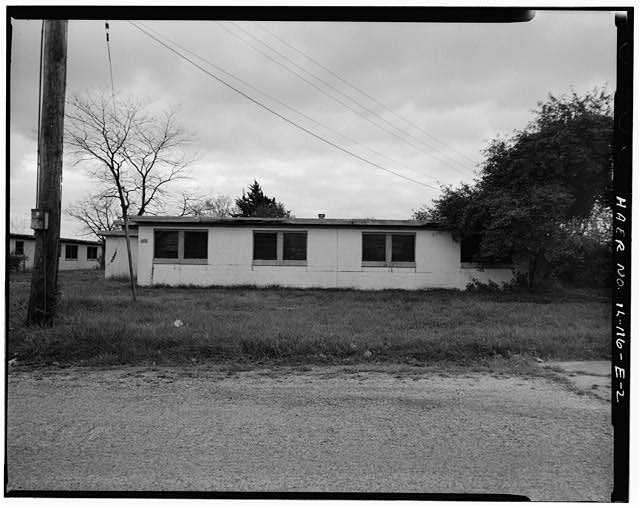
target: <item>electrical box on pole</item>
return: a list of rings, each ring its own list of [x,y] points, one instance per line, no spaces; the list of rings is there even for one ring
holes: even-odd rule
[[[47,230],[48,228],[48,213],[43,211],[39,209],[31,209],[31,229],[36,231]]]

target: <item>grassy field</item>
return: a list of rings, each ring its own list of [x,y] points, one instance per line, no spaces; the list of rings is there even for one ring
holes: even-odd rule
[[[24,327],[30,284],[30,274],[10,274],[9,286],[7,354],[21,363],[47,364],[52,363],[102,365],[150,363],[166,364],[214,361],[249,363],[345,363],[382,362],[415,364],[429,362],[465,365],[502,358],[538,358],[555,360],[606,359],[610,356],[610,299],[594,293],[566,293],[549,295],[509,294],[489,294],[449,291],[369,291],[268,288],[139,288],[138,303],[132,304],[127,281],[105,281],[101,271],[60,273],[61,302],[53,328]],[[183,326],[175,327],[175,320],[182,320]]]

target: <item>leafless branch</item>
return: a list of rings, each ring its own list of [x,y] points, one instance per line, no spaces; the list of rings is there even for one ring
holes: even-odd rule
[[[90,175],[97,182],[103,196],[117,197],[123,215],[134,211],[137,216],[162,207],[166,187],[171,183],[186,177],[187,168],[195,159],[195,155],[187,151],[191,139],[177,123],[175,110],[168,110],[156,117],[146,112],[149,102],[133,97],[117,97],[114,102],[110,94],[103,91],[97,93],[71,94],[67,102],[65,141],[74,163],[87,166]]]

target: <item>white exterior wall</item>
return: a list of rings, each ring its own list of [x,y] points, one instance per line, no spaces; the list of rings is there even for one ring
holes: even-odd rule
[[[25,270],[31,270],[33,267],[33,263],[35,252],[35,239],[22,239],[10,238],[10,244],[9,251],[10,253],[15,252],[15,247],[16,241],[20,241],[24,242],[24,254],[26,257],[23,265]]]
[[[254,285],[258,286],[275,285],[298,287],[381,289],[464,288],[461,279],[459,242],[454,241],[450,233],[430,230],[416,230],[416,266],[411,268],[387,267],[362,267],[362,232],[373,229],[326,228],[290,229],[297,231],[307,231],[307,266],[253,266],[253,231],[290,230],[286,228],[261,227],[210,227],[208,241],[208,264],[153,264],[153,227],[139,224],[138,261],[138,285],[145,286],[158,284],[177,285]],[[172,229],[189,229],[179,227]]]
[[[66,242],[62,241],[61,245],[59,263],[59,270],[69,270],[92,269],[96,269],[100,268],[100,258],[102,255],[102,246],[97,246],[98,254],[98,258],[95,260],[87,260],[87,245],[83,244],[76,244],[72,242]],[[78,254],[77,259],[65,259],[65,245],[77,245],[78,249]]]
[[[61,241],[60,256],[58,263],[58,270],[64,271],[67,270],[90,269],[96,269],[100,267],[99,259],[102,255],[102,246],[97,245],[98,253],[98,260],[87,260],[87,245],[71,242]],[[25,270],[32,270],[35,253],[35,239],[23,239],[10,238],[10,252],[14,252],[16,241],[24,241],[24,253],[26,257],[24,266]],[[78,245],[78,257],[74,260],[69,260],[65,259],[65,245]]]
[[[127,249],[126,244],[126,240],[124,236],[106,236],[105,261],[105,278],[129,277],[129,270]],[[131,236],[130,241],[134,274],[135,277],[138,264],[138,240],[137,236]]]

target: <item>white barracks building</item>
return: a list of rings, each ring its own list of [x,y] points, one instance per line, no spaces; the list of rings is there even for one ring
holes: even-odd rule
[[[474,279],[485,283],[491,280],[499,284],[512,281],[516,268],[510,265],[483,269],[475,264],[461,263],[460,243],[437,223],[408,220],[308,219],[173,217],[137,216],[131,230],[131,243],[134,268],[139,286],[165,285],[226,286],[237,285],[374,289],[414,289],[442,288],[463,289]],[[127,250],[123,231],[106,232],[105,273],[106,278],[128,276]]]

